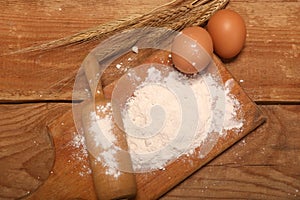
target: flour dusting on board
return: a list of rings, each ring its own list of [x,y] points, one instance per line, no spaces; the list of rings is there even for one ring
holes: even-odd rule
[[[100,106],[96,106],[97,112],[90,112],[90,119],[91,125],[89,128],[89,132],[93,135],[91,135],[94,141],[95,148],[102,149],[98,152],[92,152],[93,155],[96,156],[97,161],[102,163],[106,169],[105,173],[108,175],[112,175],[116,178],[120,176],[120,172],[118,164],[116,157],[118,150],[116,146],[112,143],[116,142],[116,138],[113,132],[113,127],[111,107],[111,103],[109,103]]]
[[[166,75],[162,73],[154,66],[147,67],[147,75],[143,80],[136,88],[131,97],[127,99],[124,105],[121,109],[121,114],[125,132],[134,172],[146,172],[156,170],[163,170],[171,162],[182,156],[198,155],[199,159],[205,158],[217,142],[219,138],[226,137],[230,130],[232,134],[237,134],[242,131],[243,125],[243,113],[239,113],[241,105],[237,98],[230,92],[234,86],[234,80],[230,79],[222,83],[219,76],[207,72],[188,77],[174,70],[171,71]],[[112,130],[113,125],[112,118],[112,106],[110,102],[105,105],[96,107],[97,112],[90,112],[90,119],[91,123],[88,131],[92,133],[92,138],[96,146],[102,149],[97,155],[97,160],[104,164],[107,168],[106,173],[117,178],[120,174],[118,163],[115,157],[119,150],[112,145],[116,140]],[[128,76],[133,80],[142,80],[131,68],[124,76]],[[99,117],[99,113],[105,113],[105,116]]]
[[[226,113],[224,123],[224,130],[231,130],[233,129],[239,131],[239,129],[243,127],[243,120],[237,120],[237,113],[241,106],[239,101],[238,100],[231,92],[232,86],[233,88],[234,80],[232,79],[230,79],[226,81],[225,86],[225,92],[226,104],[225,111]]]
[[[78,162],[78,167],[80,170],[79,169],[79,174],[80,176],[84,176],[88,174],[91,174],[91,170],[87,161],[88,156],[88,152],[85,143],[85,139],[83,135],[83,133],[75,133],[74,131],[73,135],[74,135],[72,140],[69,142],[67,146],[70,146],[76,149],[76,150],[72,152],[71,157],[72,161]],[[68,162],[70,161],[69,159]]]
[[[211,133],[217,132],[220,137],[225,137],[228,130],[234,130],[237,134],[243,126],[243,119],[237,118],[237,113],[241,106],[238,100],[230,93],[233,81],[232,79],[227,81],[224,89],[218,77],[209,73],[196,75],[188,78],[177,71],[172,71],[165,78],[156,68],[152,67],[148,69],[148,75],[143,83],[140,84],[131,98],[129,98],[123,111],[123,121],[134,169],[136,171],[146,171],[159,169],[163,169],[170,162],[185,154],[186,155],[194,154],[196,148],[202,145],[199,154],[199,158],[204,158],[210,151],[219,138],[216,138],[214,142],[207,142],[210,138]],[[196,98],[197,104],[193,111],[198,113],[198,119],[191,119],[197,126],[195,130],[189,129],[184,129],[184,134],[191,136],[184,139],[175,141],[183,124],[183,118],[188,116],[183,115],[182,110],[184,107],[178,99],[178,95],[172,87],[180,88],[183,85],[187,86],[192,89],[193,95],[184,96],[186,102],[192,102],[191,98]],[[154,128],[154,130],[159,130],[155,133],[146,133],[154,120],[160,121],[161,129]],[[155,106],[160,106],[164,112],[164,118],[156,120],[162,116],[157,115],[153,115]],[[129,75],[134,77],[134,72]],[[149,138],[145,135],[151,135]],[[145,127],[148,127],[145,132]]]

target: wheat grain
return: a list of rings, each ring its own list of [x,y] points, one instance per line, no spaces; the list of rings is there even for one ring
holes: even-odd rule
[[[161,6],[155,9],[150,12],[140,16],[131,16],[128,18],[111,22],[77,33],[73,35],[49,42],[41,45],[28,47],[11,53],[9,54],[23,53],[37,51],[43,51],[64,46],[72,45],[96,40],[100,41],[112,35],[125,30],[147,27],[162,27],[176,31],[180,31],[185,27],[195,25],[201,25],[208,20],[210,16],[212,16],[214,12],[222,8],[227,4],[229,0],[180,0],[176,1],[173,1],[167,4]],[[163,33],[162,36],[166,37]],[[135,40],[130,43],[136,42]]]

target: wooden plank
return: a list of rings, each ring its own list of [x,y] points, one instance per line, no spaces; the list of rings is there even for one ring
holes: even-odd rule
[[[261,110],[267,115],[268,119],[266,123],[250,134],[213,161],[195,173],[162,198],[169,199],[198,199],[235,198],[240,199],[244,197],[255,199],[295,199],[299,198],[300,188],[300,170],[298,166],[300,159],[300,141],[299,132],[300,106],[285,106],[276,105],[272,106],[260,106]],[[84,166],[89,163],[85,159],[76,165],[72,165],[77,158],[76,154],[81,152],[70,143],[55,143],[56,149],[64,149],[67,155],[63,160],[56,161],[64,163],[60,168],[53,168],[53,175],[63,175],[69,178],[67,182],[62,186],[57,178],[56,180],[57,186],[54,191],[42,191],[52,194],[65,192],[63,198],[68,195],[65,188],[68,188],[73,185],[78,185],[79,193],[84,193],[82,199],[87,199],[92,194],[93,189],[82,184],[91,183],[91,178]],[[0,126],[2,135],[4,129],[17,132],[21,134],[24,129],[28,131],[36,127],[42,128],[48,120],[51,121],[53,117],[47,120],[27,120],[27,124],[22,126],[18,126],[14,119],[9,119],[13,116],[22,115],[22,113],[29,113],[19,117],[27,119],[30,115],[34,116],[37,113],[41,113],[40,117],[51,116],[59,110],[70,110],[70,104],[48,104],[46,111],[44,104],[40,107],[35,104],[26,105],[22,104],[20,105],[1,105],[0,108],[2,114],[1,123],[6,119],[13,120],[12,123],[6,123]],[[68,126],[65,121],[61,125],[63,132],[54,137],[63,137],[67,140],[71,140],[74,135],[67,136]],[[78,169],[87,174],[83,176],[78,173]],[[41,156],[37,162],[41,162],[42,158]],[[74,198],[79,197],[74,194]]]
[[[52,141],[46,127],[49,122],[57,117],[66,110],[64,105],[60,104],[24,104],[19,105],[0,105],[0,171],[0,199],[16,199],[27,195],[35,191],[48,177],[53,166],[55,158]]]
[[[40,1],[1,1],[0,25],[1,29],[0,34],[1,46],[0,51],[0,69],[2,72],[0,75],[0,101],[4,102],[11,101],[60,100],[71,100],[74,78],[81,63],[91,48],[76,49],[77,51],[62,48],[57,51],[40,54],[29,54],[10,56],[1,56],[4,53],[21,49],[28,46],[40,44],[72,34],[98,25],[103,23],[137,14],[143,14],[153,9],[159,5],[166,3],[168,1],[153,1],[143,0],[136,4],[136,1],[131,0],[123,1],[120,0],[111,2],[105,1],[99,1],[88,3],[82,0],[72,1],[52,1],[48,2]],[[97,42],[93,46],[99,43]]]
[[[251,1],[241,2],[231,1],[232,3],[228,7],[240,13],[245,20],[247,27],[247,37],[245,47],[239,56],[232,62],[227,63],[227,67],[237,80],[242,80],[241,85],[249,96],[256,101],[273,101],[280,102],[284,101],[295,102],[300,102],[300,70],[299,66],[300,62],[300,28],[299,24],[300,16],[300,5],[298,1],[275,1],[263,2],[259,1],[255,2]]]
[[[300,158],[300,128],[299,124],[300,114],[300,105],[282,106],[274,106],[260,106],[263,112],[267,115],[268,119],[266,123],[250,134],[219,157],[197,172],[166,195],[161,199],[257,199],[299,199],[300,195],[300,170],[299,166]]]
[[[300,96],[299,92],[300,78],[299,66],[300,61],[299,52],[300,35],[299,22],[299,10],[300,6],[297,1],[244,1],[232,0],[228,6],[240,13],[245,19],[248,30],[248,34],[246,46],[242,53],[232,62],[225,64],[237,80],[242,80],[241,85],[254,101],[259,101],[282,102],[280,101],[299,102]],[[19,49],[35,44],[40,44],[51,40],[60,38],[114,19],[123,18],[132,14],[142,14],[170,1],[151,1],[143,0],[138,3],[132,0],[108,2],[100,1],[90,3],[80,0],[76,0],[71,3],[64,1],[53,1],[49,2],[39,1],[5,1],[1,1],[2,11],[0,15],[0,22],[1,30],[0,35],[1,43],[0,54]],[[0,56],[0,98],[1,102],[14,101],[59,100],[71,100],[74,78],[81,62],[95,43],[87,47],[64,48],[39,54],[29,54],[9,56]]]

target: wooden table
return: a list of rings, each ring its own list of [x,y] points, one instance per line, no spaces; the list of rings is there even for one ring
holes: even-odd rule
[[[267,122],[166,194],[162,199],[216,199],[241,198],[260,199],[300,199],[300,64],[300,2],[296,0],[285,1],[281,0],[255,0],[251,1],[231,0],[228,7],[235,10],[243,16],[246,22],[248,31],[246,44],[244,50],[234,61],[225,63],[225,65],[251,98],[255,101],[268,118]],[[73,83],[78,67],[90,49],[83,49],[81,55],[74,57],[71,50],[67,48],[59,51],[55,51],[50,54],[30,55],[9,55],[0,57],[0,139],[0,145],[14,134],[19,136],[20,142],[16,140],[11,144],[12,148],[18,146],[19,151],[29,151],[22,142],[20,138],[28,137],[27,141],[36,142],[43,145],[37,147],[42,153],[36,155],[41,159],[52,152],[48,143],[46,125],[70,108]],[[168,0],[147,0],[85,1],[81,0],[69,1],[18,1],[0,1],[1,8],[0,17],[0,55],[9,52],[63,37],[115,19],[119,19],[134,14],[143,14],[162,4],[169,2]],[[5,184],[14,178],[0,172],[0,191],[5,191],[9,193],[10,186]],[[40,177],[33,183],[17,183],[35,186],[44,181],[46,175]],[[10,162],[0,147],[0,162]],[[36,161],[32,160],[24,165],[28,170]],[[40,170],[51,167],[46,164]],[[16,176],[23,172],[15,172]]]

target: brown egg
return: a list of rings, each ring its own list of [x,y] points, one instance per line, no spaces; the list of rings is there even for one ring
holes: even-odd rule
[[[182,30],[182,32],[177,35],[174,39],[172,46],[172,60],[176,68],[180,71],[187,74],[193,74],[201,71],[208,66],[211,61],[211,57],[213,52],[213,47],[212,40],[208,32],[204,29],[195,25],[194,27],[189,27]]]
[[[242,49],[244,45],[246,37],[246,28],[245,23],[242,17],[237,13],[231,10],[225,9],[216,12],[210,19],[207,26],[207,29],[211,36],[213,41],[215,53],[221,57],[227,59],[235,57]]]

